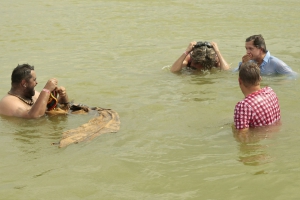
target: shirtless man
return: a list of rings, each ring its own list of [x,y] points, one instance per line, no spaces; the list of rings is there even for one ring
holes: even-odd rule
[[[0,113],[1,115],[32,119],[34,118],[38,118],[44,115],[47,109],[47,105],[51,92],[55,91],[59,94],[58,103],[64,103],[68,102],[68,97],[66,91],[64,87],[57,87],[57,79],[53,78],[48,80],[45,86],[41,92],[35,91],[34,87],[38,84],[35,71],[33,66],[26,64],[18,65],[13,71],[11,77],[11,88],[7,95],[4,96],[0,101]]]

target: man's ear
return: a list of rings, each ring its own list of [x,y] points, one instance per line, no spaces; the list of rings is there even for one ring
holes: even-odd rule
[[[239,76],[238,81],[240,86],[242,83],[242,81]]]
[[[23,87],[27,87],[27,84],[25,79],[24,78],[21,82],[21,86]]]

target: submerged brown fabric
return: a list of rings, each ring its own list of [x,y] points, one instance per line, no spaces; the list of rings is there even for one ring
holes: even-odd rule
[[[120,121],[118,113],[110,109],[106,109],[98,107],[90,108],[88,106],[80,105],[72,105],[70,108],[69,113],[74,114],[80,114],[93,112],[97,115],[86,123],[82,125],[77,128],[65,131],[62,135],[62,138],[59,143],[55,143],[60,147],[65,147],[71,144],[91,140],[103,133],[108,133],[117,132],[120,128]],[[62,113],[61,111],[58,112]],[[55,113],[50,113],[53,114]]]

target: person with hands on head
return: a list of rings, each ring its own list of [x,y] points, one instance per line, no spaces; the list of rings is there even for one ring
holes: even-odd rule
[[[174,63],[171,67],[171,72],[180,72],[183,68],[187,68],[195,70],[209,70],[214,67],[218,68],[222,70],[228,70],[229,66],[225,59],[223,57],[218,47],[217,43],[213,42],[200,42],[202,41],[197,42],[193,41],[188,46],[186,50]]]
[[[59,95],[58,102],[60,103],[64,103],[68,102],[68,97],[66,91],[64,87],[57,87],[58,82],[56,78],[49,79],[44,87],[40,93],[33,88],[38,84],[36,74],[34,70],[34,66],[27,64],[23,64],[17,66],[13,71],[11,77],[11,88],[7,95],[4,96],[0,101],[0,113],[1,115],[32,119],[34,118],[38,118],[44,115],[47,109],[47,104],[52,91],[57,91]]]

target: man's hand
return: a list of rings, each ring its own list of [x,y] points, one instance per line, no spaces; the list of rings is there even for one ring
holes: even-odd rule
[[[250,56],[247,54],[243,56],[242,59],[242,63],[245,63],[251,60]]]
[[[194,47],[197,43],[196,41],[192,41],[192,43],[191,41],[186,50],[187,53],[188,51],[188,53],[192,51]]]
[[[213,47],[215,51],[215,52],[219,52],[219,49],[217,43],[213,42],[210,42],[210,43]]]
[[[49,90],[50,91],[56,90],[54,89],[57,88],[57,82],[58,82],[56,78],[53,78],[49,79],[44,88]]]
[[[65,97],[66,95],[66,89],[65,88],[61,86],[62,87],[58,87],[56,90],[58,93],[60,97]]]

